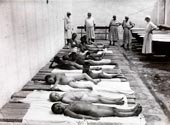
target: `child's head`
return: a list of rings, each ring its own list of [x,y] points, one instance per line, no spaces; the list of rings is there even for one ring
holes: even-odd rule
[[[70,61],[75,61],[77,57],[77,53],[76,52],[72,52],[69,56],[69,58],[72,60]]]
[[[85,35],[80,38],[82,44],[87,44],[87,36]]]
[[[55,77],[51,75],[46,75],[45,78],[45,82],[50,85],[53,84],[55,84],[56,80],[56,77]]]
[[[85,62],[83,66],[83,73],[85,73],[89,72],[90,68],[90,63],[89,62]]]
[[[76,39],[77,35],[78,34],[74,33],[73,32],[72,37],[73,40]]]
[[[56,56],[55,56],[53,60],[55,63],[60,63],[61,61],[60,57]]]
[[[69,56],[67,55],[65,55],[61,58],[64,60],[69,60]]]

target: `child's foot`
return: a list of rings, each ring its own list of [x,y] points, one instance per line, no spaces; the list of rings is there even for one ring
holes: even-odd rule
[[[134,116],[138,116],[142,111],[142,106],[138,106],[137,110],[134,112]]]
[[[96,85],[102,80],[100,79],[96,80],[95,80],[94,84]]]

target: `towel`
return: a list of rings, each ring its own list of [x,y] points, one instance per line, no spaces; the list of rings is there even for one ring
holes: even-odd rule
[[[103,51],[104,51],[104,53],[112,54],[114,52],[112,50],[108,50],[106,47]]]
[[[105,63],[106,64],[107,63],[111,63],[111,59],[103,59],[96,62]]]
[[[102,51],[98,51],[97,54],[102,54],[102,53],[106,54],[110,54],[114,53],[110,50],[105,49]]]
[[[144,118],[142,114],[136,117],[123,117],[125,118],[119,117],[103,117],[96,121],[92,120],[88,120],[82,119],[84,120],[79,119],[75,119],[67,116],[54,114],[51,111],[52,102],[47,101],[49,93],[50,92],[41,92],[35,91],[28,95],[27,98],[22,102],[29,102],[31,106],[30,107],[28,111],[24,117],[22,123],[24,124],[31,125],[35,124],[34,125],[38,124],[39,125],[77,125],[89,125],[94,124],[101,125],[99,124],[111,125],[109,124],[116,125],[118,124],[123,125],[143,125],[146,123]],[[31,98],[36,98],[32,100],[31,99]],[[130,108],[128,107],[123,107],[126,108]]]
[[[101,65],[97,66],[89,66],[94,68],[96,67],[99,67],[103,69],[113,69],[117,66],[113,65]]]
[[[52,70],[51,73],[82,73],[82,70],[69,70],[57,69],[56,68]]]

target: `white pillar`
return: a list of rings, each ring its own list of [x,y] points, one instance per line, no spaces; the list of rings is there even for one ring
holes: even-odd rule
[[[166,0],[166,2],[165,7],[166,5],[165,14],[165,23],[166,25],[170,25],[170,0]]]
[[[165,24],[165,0],[158,0],[158,15],[157,16],[158,20],[158,24]]]

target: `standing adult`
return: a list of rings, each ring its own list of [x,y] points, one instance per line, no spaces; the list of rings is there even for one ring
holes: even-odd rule
[[[146,16],[145,19],[146,23],[147,22],[145,30],[145,34],[143,43],[142,52],[143,54],[147,54],[149,57],[152,53],[152,31],[158,28],[157,27],[152,21],[151,23],[151,19],[150,16]]]
[[[64,27],[65,35],[66,43],[68,46],[71,42],[72,34],[72,29],[71,16],[70,18],[71,14],[70,12],[67,12],[67,14],[65,18],[64,19]]]
[[[95,27],[95,23],[94,18],[93,18],[91,13],[89,13],[88,12],[87,17],[85,20],[85,28],[87,39],[88,44],[90,41],[94,42],[95,36],[95,31],[94,33]]]
[[[122,47],[126,49],[129,49],[129,46],[132,40],[132,35],[130,29],[134,27],[136,25],[130,21],[129,22],[129,17],[125,16],[125,20],[123,20],[122,26],[124,31],[123,34],[123,43]]]
[[[118,26],[119,26],[122,24],[120,23],[116,20],[116,16],[114,15],[113,14],[113,18],[110,22],[109,27],[109,34],[110,46],[112,42],[114,47],[115,43],[116,42],[119,40],[118,30]]]

